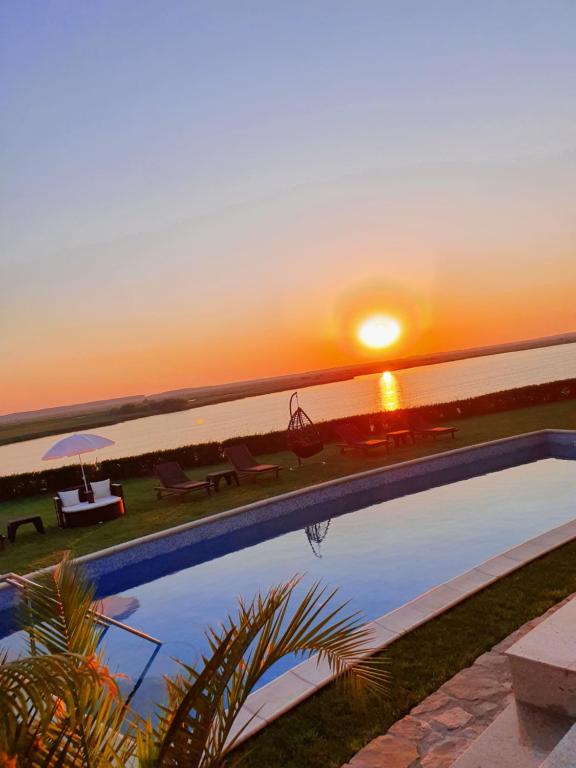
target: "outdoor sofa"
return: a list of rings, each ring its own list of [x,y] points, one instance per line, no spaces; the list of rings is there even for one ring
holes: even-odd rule
[[[66,528],[88,526],[118,518],[125,514],[123,490],[120,484],[111,483],[109,479],[91,483],[88,491],[82,486],[76,486],[59,491],[53,498],[58,524],[62,528]]]

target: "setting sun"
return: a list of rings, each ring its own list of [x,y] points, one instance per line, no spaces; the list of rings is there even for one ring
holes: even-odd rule
[[[360,342],[365,346],[371,349],[380,349],[391,345],[400,337],[402,330],[399,322],[394,318],[384,315],[375,315],[363,321],[359,326],[357,335]]]

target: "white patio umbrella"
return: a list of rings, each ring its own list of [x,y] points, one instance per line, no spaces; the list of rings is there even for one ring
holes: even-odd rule
[[[85,453],[92,452],[99,449],[115,444],[113,440],[92,434],[85,433],[83,434],[74,434],[64,438],[56,443],[42,456],[42,460],[49,460],[77,456],[80,461],[85,489],[88,492],[88,485],[81,456]]]

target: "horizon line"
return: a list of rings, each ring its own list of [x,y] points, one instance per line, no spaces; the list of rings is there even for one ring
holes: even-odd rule
[[[280,382],[285,380],[322,374],[350,372],[345,378],[352,378],[356,375],[368,374],[372,368],[386,367],[390,370],[404,370],[414,367],[421,367],[477,357],[495,355],[510,352],[564,345],[576,342],[576,331],[568,331],[563,333],[497,344],[428,353],[397,358],[372,360],[327,368],[292,372],[271,377],[227,381],[192,387],[185,387],[148,394],[129,394],[89,401],[84,401],[22,411],[0,413],[0,419],[4,421],[39,413],[55,413],[63,410],[110,404],[123,401],[165,399],[179,394],[246,385],[253,385],[264,382]]]

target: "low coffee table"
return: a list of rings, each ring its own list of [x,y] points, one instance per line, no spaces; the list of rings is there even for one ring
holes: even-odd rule
[[[414,433],[409,429],[400,429],[386,432],[386,436],[394,441],[394,446],[397,448],[402,445],[415,444]]]
[[[238,486],[240,485],[238,474],[234,469],[227,469],[210,473],[206,475],[206,481],[210,483],[215,492],[219,492],[219,488],[221,480],[225,479],[226,485],[231,486],[233,482]]]
[[[14,543],[16,536],[16,532],[19,526],[26,524],[31,524],[35,526],[36,531],[43,534],[45,532],[42,518],[39,516],[29,516],[8,521],[7,526],[7,535],[10,542]]]

